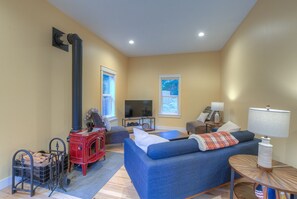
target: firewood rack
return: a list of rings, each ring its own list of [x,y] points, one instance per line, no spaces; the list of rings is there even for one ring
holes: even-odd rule
[[[58,187],[66,192],[64,185],[70,183],[70,179],[67,179],[68,159],[68,155],[66,152],[66,146],[63,140],[59,138],[53,138],[49,144],[49,153],[44,153],[47,159],[45,161],[42,165],[34,164],[34,159],[31,151],[23,149],[19,150],[13,155],[12,162],[12,194],[16,193],[17,191],[30,193],[31,198],[35,194],[35,190],[40,186],[43,185],[47,186],[50,191],[49,198]],[[30,188],[25,188],[24,183],[28,183]],[[60,145],[62,145],[62,150],[60,146]],[[54,146],[54,142],[56,143]]]

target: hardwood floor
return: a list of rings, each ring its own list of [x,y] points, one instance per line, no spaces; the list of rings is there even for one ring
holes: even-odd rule
[[[97,194],[96,194],[94,198],[97,199],[139,199],[139,197],[126,171],[124,165]],[[208,192],[191,197],[188,199],[229,199],[229,186],[227,183],[227,185],[211,190]],[[123,147],[120,145],[115,145],[113,146],[107,146],[106,150],[110,151],[123,153]],[[234,198],[236,198],[235,195]]]
[[[18,192],[14,194],[11,194],[11,186],[9,186],[4,189],[0,190],[0,198],[3,199],[31,199],[33,198],[46,199],[50,198],[55,199],[77,199],[79,198],[75,197],[62,193],[58,192],[54,192],[51,197],[48,197],[49,193],[50,193],[48,189],[43,188],[39,187],[36,189],[35,194],[33,197],[30,197],[30,195],[28,193]]]
[[[123,165],[116,173],[103,187],[94,197],[94,199],[140,199]],[[191,199],[229,199],[229,187],[230,186],[226,185],[219,188],[217,188],[205,193],[191,197]],[[10,187],[0,190],[0,198],[7,199],[12,199],[10,198],[17,199],[21,198],[24,199],[31,198],[28,193],[22,193],[18,192],[12,195],[11,192]],[[42,188],[38,188],[34,197],[32,198],[39,198],[44,199],[48,198],[49,190]],[[65,193],[54,192],[51,198],[56,199],[77,199],[77,198],[69,195],[63,194]],[[106,149],[108,151],[123,153],[123,145],[108,145]]]
[[[105,184],[103,188],[96,194],[94,198],[97,199],[110,198],[111,199],[138,199],[139,197],[124,167],[124,166],[120,168],[120,169],[109,181],[107,184]]]

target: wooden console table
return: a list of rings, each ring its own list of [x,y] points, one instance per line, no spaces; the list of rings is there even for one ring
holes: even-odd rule
[[[249,155],[236,155],[229,158],[229,163],[231,167],[231,171],[230,194],[230,199],[233,199],[234,183],[234,178],[235,172],[239,174],[243,177],[245,177],[255,183],[261,184],[266,189],[263,189],[264,199],[267,198],[267,187],[275,189],[276,191],[277,198],[280,198],[280,192],[283,192],[293,194],[297,194],[297,169],[295,168],[277,161],[272,161],[273,169],[270,173],[266,171],[257,167],[257,156]]]

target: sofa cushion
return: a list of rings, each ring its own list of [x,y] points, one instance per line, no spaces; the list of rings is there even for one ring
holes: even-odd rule
[[[200,151],[198,147],[198,143],[195,140],[191,139],[183,139],[185,140],[180,140],[162,143],[157,144],[153,144],[148,147],[147,154],[150,158],[155,159],[169,158],[170,157],[177,156]]]
[[[140,148],[146,153],[147,153],[147,147],[153,144],[165,142],[169,142],[170,141],[166,139],[158,136],[156,135],[151,135],[146,132],[141,130],[137,128],[133,128],[133,130],[135,138],[135,144]]]
[[[240,143],[249,141],[254,139],[255,134],[246,130],[244,131],[239,131],[230,133],[240,142],[238,143]]]

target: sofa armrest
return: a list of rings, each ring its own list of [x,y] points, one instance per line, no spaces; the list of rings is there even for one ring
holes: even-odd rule
[[[188,133],[194,134],[198,134],[205,133],[206,131],[206,124],[200,121],[196,120],[195,121],[191,121],[186,123],[186,129]]]
[[[128,138],[124,140],[124,163],[126,170],[130,177],[133,184],[137,191],[140,196],[145,196],[148,192],[148,177],[149,169],[153,166],[154,162],[154,160],[153,160],[147,156],[147,155],[143,150],[136,146],[135,142],[132,139]]]

